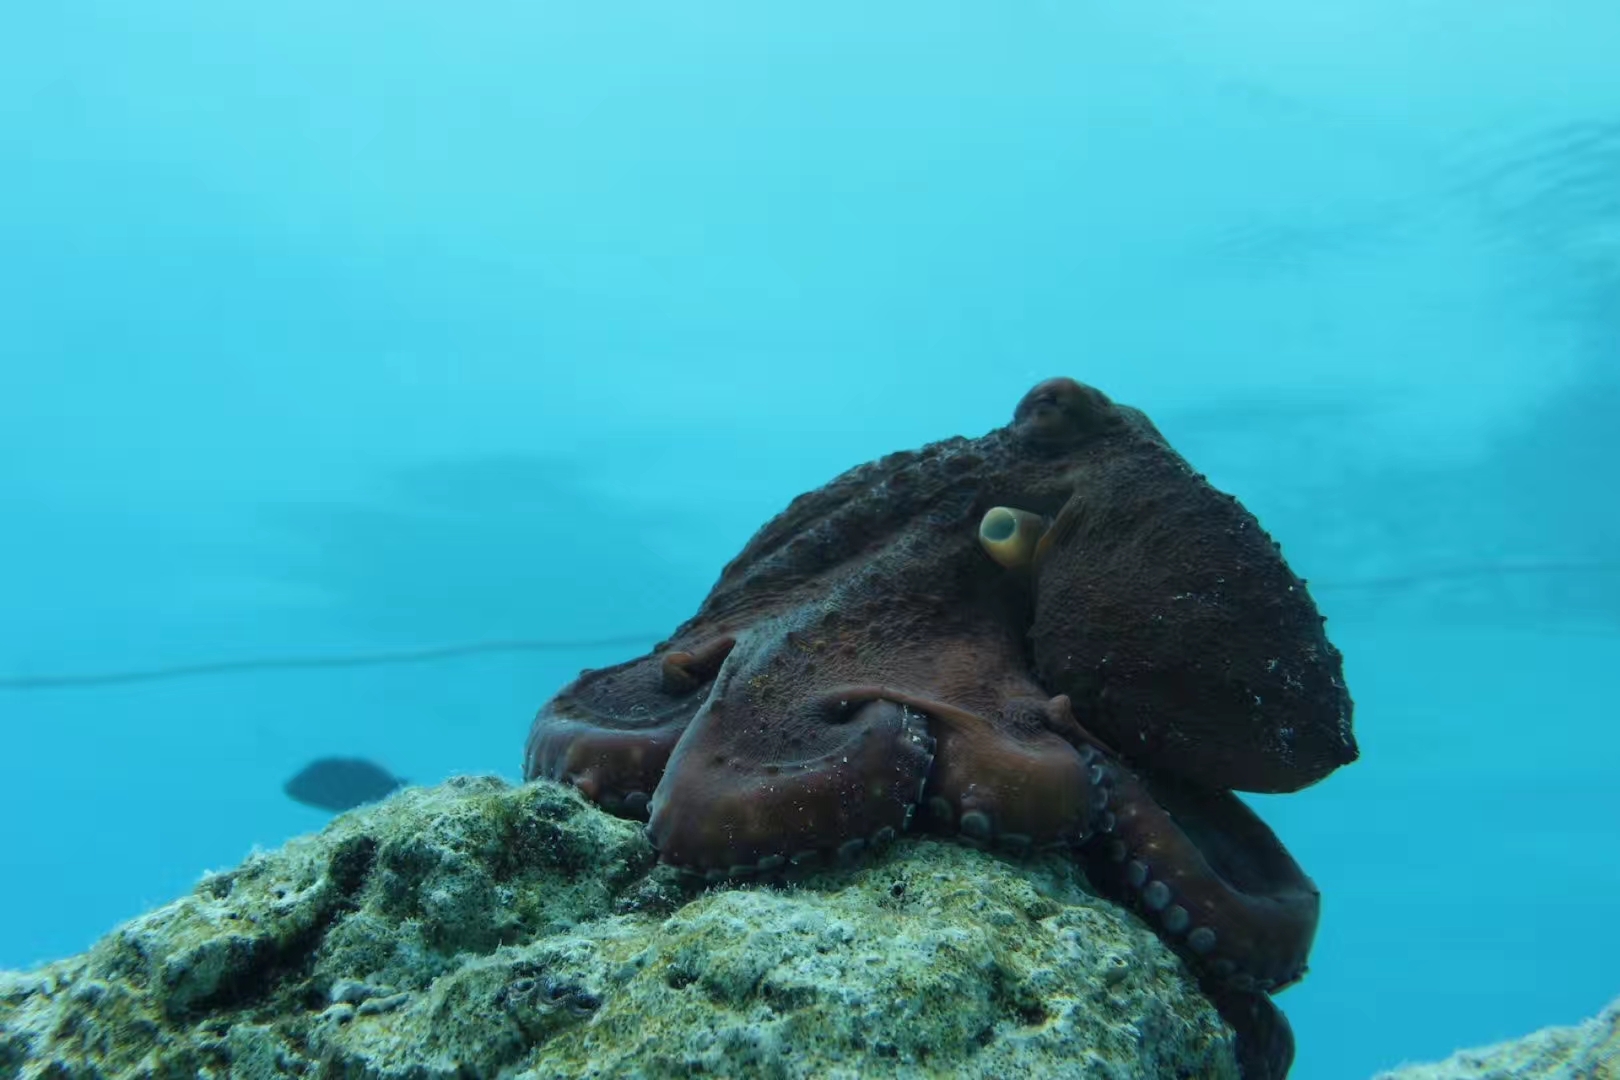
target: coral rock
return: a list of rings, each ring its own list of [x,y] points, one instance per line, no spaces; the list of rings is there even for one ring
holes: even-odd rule
[[[1074,861],[1053,854],[1016,861],[946,841],[904,841],[862,865],[771,884],[702,886],[656,863],[639,826],[598,811],[572,790],[544,781],[513,787],[490,777],[406,791],[200,882],[193,893],[116,929],[87,952],[26,973],[0,973],[0,1080],[42,1077],[368,1078],[697,1076],[802,1077],[1017,1076],[1236,1078],[1232,1035],[1174,956],[1138,918],[1091,894]]]
[[[1461,1051],[1438,1063],[1406,1066],[1379,1074],[1374,1080],[1620,1080],[1620,999],[1614,1000],[1597,1016],[1573,1027],[1547,1027],[1520,1039],[1478,1049]]]

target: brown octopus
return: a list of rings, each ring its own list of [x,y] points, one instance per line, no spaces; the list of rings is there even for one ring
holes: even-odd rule
[[[1292,1030],[1268,997],[1302,977],[1318,920],[1319,892],[1271,831],[1232,791],[1297,791],[1358,757],[1341,660],[1306,589],[1251,513],[1188,466],[1144,415],[1068,378],[1041,382],[1018,403],[1011,424],[976,439],[952,438],[860,466],[792,502],[728,564],[696,614],[645,657],[583,674],[540,710],[527,740],[524,775],[566,781],[612,813],[643,820],[662,860],[716,880],[851,859],[918,828],[1013,852],[1057,848],[1075,852],[1102,893],[1138,911],[1186,961],[1235,1031],[1246,1077],[1283,1077],[1293,1059]]]

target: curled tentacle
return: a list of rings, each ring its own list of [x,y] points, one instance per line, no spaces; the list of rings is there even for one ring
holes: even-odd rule
[[[653,653],[619,665],[585,672],[538,711],[525,744],[523,774],[525,780],[544,777],[574,786],[584,795],[613,814],[645,820],[650,795],[660,781],[668,759],[704,699],[689,692],[670,693],[670,654]]]
[[[871,846],[883,846],[911,824],[933,757],[934,743],[921,716],[893,701],[850,702],[845,709],[805,709],[795,725],[802,737],[782,740],[762,754],[756,745],[743,754],[735,736],[759,731],[758,725],[741,724],[731,710],[746,707],[723,699],[697,716],[652,796],[648,834],[663,861],[688,869],[732,877],[835,857],[847,862]]]
[[[1123,768],[1114,767],[1113,834],[1097,840],[1100,856],[1091,861],[1098,887],[1138,910],[1204,977],[1225,988],[1276,992],[1303,977],[1319,916],[1319,892],[1264,822],[1232,793],[1200,793],[1174,782],[1147,780]]]

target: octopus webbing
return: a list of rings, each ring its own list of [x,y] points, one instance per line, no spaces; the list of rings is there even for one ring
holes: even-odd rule
[[[955,437],[859,466],[791,502],[726,567],[695,615],[642,658],[583,673],[538,712],[527,741],[523,775],[568,782],[609,812],[643,821],[661,860],[713,880],[788,873],[805,865],[846,863],[910,830],[940,833],[1014,854],[1035,849],[1072,851],[1102,894],[1138,912],[1184,960],[1236,1033],[1240,1062],[1249,1080],[1284,1077],[1293,1059],[1293,1033],[1269,997],[1302,977],[1318,923],[1319,892],[1274,834],[1233,792],[1292,793],[1358,758],[1341,659],[1306,588],[1252,514],[1193,470],[1143,413],[1065,377],[1040,383],[1018,403],[1010,424],[975,439]]]

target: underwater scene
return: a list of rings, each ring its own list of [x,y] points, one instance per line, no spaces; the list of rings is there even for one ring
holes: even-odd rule
[[[0,1077],[1219,1077],[1234,1080],[1620,1076],[1620,176],[1620,7],[1611,3],[999,3],[321,5],[87,1],[18,8],[0,35],[0,881]]]

